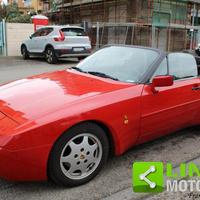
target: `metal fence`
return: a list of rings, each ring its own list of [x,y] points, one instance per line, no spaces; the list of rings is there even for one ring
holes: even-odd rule
[[[155,26],[151,25],[145,25],[133,23],[102,23],[96,22],[98,23],[93,23],[89,28],[85,27],[91,40],[93,48],[97,49],[107,44],[118,44],[135,45],[139,45],[153,47],[161,49],[165,51],[180,51],[191,48],[189,46],[195,47],[199,41],[198,40],[199,29],[197,28],[191,31],[190,27],[183,26],[177,27],[173,27],[173,25],[164,27]],[[194,36],[191,41],[191,35]]]

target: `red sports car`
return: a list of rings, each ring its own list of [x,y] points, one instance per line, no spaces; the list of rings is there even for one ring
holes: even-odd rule
[[[11,180],[19,181],[38,180],[44,180],[48,178],[59,184],[70,186],[80,185],[92,179],[101,169],[110,154],[120,155],[132,146],[142,143],[186,127],[200,124],[200,81],[196,62],[193,56],[189,54],[177,53],[166,54],[156,49],[133,46],[108,46],[98,51],[74,67],[67,70],[44,74],[13,82],[0,87],[0,177]]]

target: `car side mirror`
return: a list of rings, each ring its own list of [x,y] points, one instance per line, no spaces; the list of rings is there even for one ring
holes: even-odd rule
[[[157,76],[153,78],[152,83],[152,91],[153,93],[157,93],[159,91],[155,89],[157,88],[155,87],[163,87],[172,86],[174,82],[173,76],[167,75],[163,76]]]
[[[32,35],[28,37],[30,38],[31,39],[32,39]]]

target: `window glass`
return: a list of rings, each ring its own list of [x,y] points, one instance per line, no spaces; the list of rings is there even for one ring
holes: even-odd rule
[[[39,30],[34,33],[33,34],[31,37],[34,38],[35,37],[39,37],[42,31],[43,30]]]
[[[197,69],[197,65],[195,59],[192,55],[184,53],[172,53],[168,55],[169,69],[169,75],[175,76],[174,77],[175,80],[186,78],[195,77],[198,75]]]
[[[32,38],[35,37],[47,36],[49,34],[53,31],[53,28],[42,28],[44,29],[40,29],[33,34],[32,37]]]
[[[86,34],[83,29],[77,28],[64,28],[60,30],[64,33],[65,36],[86,36]]]
[[[166,75],[168,74],[167,67],[167,59],[165,58],[161,63],[158,68],[155,72],[153,76],[151,77]]]
[[[157,52],[150,49],[137,48],[129,47],[111,46],[113,47],[107,47],[100,50],[93,54],[77,65],[77,67],[86,72],[96,72],[103,73],[118,79],[118,80],[126,82],[135,82],[137,83],[145,73],[146,73],[150,66],[158,57],[159,56]]]
[[[53,28],[45,28],[44,30],[43,28],[40,34],[40,36],[46,36],[50,34],[53,30]]]

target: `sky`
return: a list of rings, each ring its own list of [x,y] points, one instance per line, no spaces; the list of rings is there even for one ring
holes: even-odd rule
[[[30,6],[31,4],[31,0],[24,0],[25,7],[26,6]],[[7,1],[9,0],[2,0],[2,2],[6,5],[7,5]],[[0,2],[1,2],[1,1],[0,0]]]
[[[31,4],[31,0],[24,0],[25,7],[26,6],[30,6]]]
[[[6,5],[7,5],[7,0],[3,0],[2,2]]]

